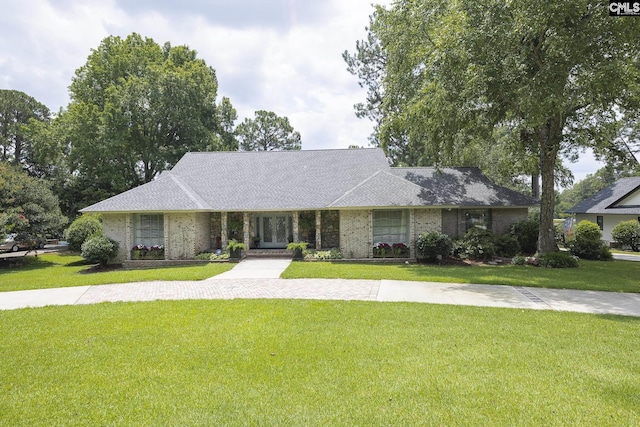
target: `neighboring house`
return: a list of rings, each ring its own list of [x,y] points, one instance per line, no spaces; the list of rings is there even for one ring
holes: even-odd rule
[[[102,212],[104,233],[120,243],[120,260],[129,259],[133,245],[164,245],[165,259],[188,259],[207,249],[225,248],[230,238],[245,242],[248,248],[283,248],[291,241],[306,241],[314,248],[339,248],[346,258],[372,258],[375,243],[403,243],[410,248],[410,256],[415,256],[415,238],[425,231],[439,230],[457,239],[471,227],[483,227],[500,234],[506,233],[513,222],[527,218],[528,208],[538,204],[535,199],[493,184],[476,168],[391,168],[381,149],[351,149],[347,150],[232,152],[187,153],[172,170],[163,173],[153,181],[88,207],[81,212]]]
[[[620,179],[610,186],[600,191],[593,196],[586,199],[565,212],[575,214],[576,222],[587,220],[598,224],[603,233],[603,239],[610,242],[613,241],[611,232],[614,226],[623,221],[635,219],[640,221],[640,176]]]

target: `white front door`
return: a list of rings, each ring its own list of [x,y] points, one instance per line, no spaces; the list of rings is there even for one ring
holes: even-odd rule
[[[289,237],[291,233],[291,215],[283,214],[274,214],[270,215],[263,215],[258,217],[260,233],[260,248],[285,248],[289,242]]]

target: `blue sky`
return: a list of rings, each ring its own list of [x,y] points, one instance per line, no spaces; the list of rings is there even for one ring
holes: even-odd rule
[[[21,90],[54,110],[67,106],[69,99],[67,90],[75,70],[84,64],[91,50],[109,35],[126,36],[135,31],[160,43],[169,42],[173,45],[187,44],[218,73],[219,97],[227,95],[238,112],[239,122],[261,108],[288,117],[293,127],[301,133],[303,149],[347,148],[351,144],[366,145],[373,126],[368,120],[355,118],[353,104],[364,100],[365,91],[359,87],[356,78],[348,73],[341,55],[344,50],[353,51],[356,40],[365,38],[372,0],[183,0],[179,2],[168,0],[30,0],[16,1],[0,0],[0,88]],[[601,167],[586,153],[577,164],[569,165],[578,180]],[[390,4],[392,0],[383,0],[375,3]]]

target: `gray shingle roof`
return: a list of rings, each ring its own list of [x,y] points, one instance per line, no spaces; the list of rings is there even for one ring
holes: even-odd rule
[[[495,207],[518,206],[522,207],[538,205],[538,201],[531,197],[504,187],[499,186],[491,182],[478,168],[465,167],[463,168],[392,168],[391,171],[398,176],[421,187],[419,198],[421,205],[448,206],[480,206]]]
[[[610,186],[600,191],[591,197],[584,200],[565,212],[570,213],[608,214],[623,214],[640,215],[640,206],[615,207],[617,203],[635,191],[640,189],[640,176],[620,179]]]
[[[338,150],[255,152],[222,152],[188,153],[168,172],[164,172],[158,179],[83,209],[83,212],[173,211],[266,211],[341,208],[444,205],[449,206],[531,206],[537,203],[534,199],[493,184],[475,168],[443,169],[441,174],[431,168],[391,168],[381,149],[360,149],[355,150]]]

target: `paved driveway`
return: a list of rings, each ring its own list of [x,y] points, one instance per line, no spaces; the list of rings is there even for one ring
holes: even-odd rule
[[[58,305],[90,304],[103,302],[199,299],[273,298],[280,299],[356,300],[386,302],[405,302],[447,304],[582,312],[589,313],[627,315],[640,317],[640,294],[593,291],[583,291],[475,284],[460,284],[382,280],[309,279],[278,279],[279,275],[290,264],[290,260],[261,259],[243,261],[226,273],[201,281],[162,281],[75,287],[9,292],[0,292],[0,309],[12,309]]]

